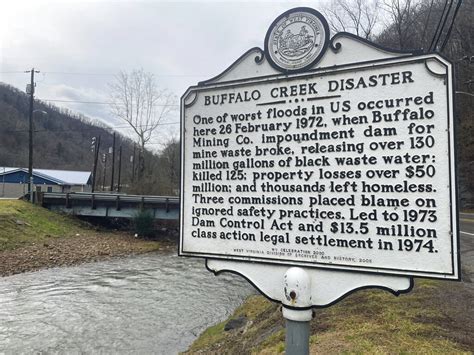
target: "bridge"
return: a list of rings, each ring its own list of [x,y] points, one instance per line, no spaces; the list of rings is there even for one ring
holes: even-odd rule
[[[114,218],[134,218],[141,211],[148,211],[155,219],[168,220],[174,220],[179,219],[180,202],[178,197],[162,196],[128,195],[124,194],[102,193],[85,193],[81,192],[69,193],[44,193],[37,194],[36,203],[51,210],[80,216]]]

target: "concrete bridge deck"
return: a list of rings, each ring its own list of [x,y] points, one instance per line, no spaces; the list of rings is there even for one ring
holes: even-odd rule
[[[171,220],[175,220],[179,219],[179,207],[180,209],[179,197],[163,196],[129,195],[124,194],[100,193],[40,193],[37,197],[37,203],[53,211],[58,211],[79,216],[99,217],[110,218],[133,218],[141,211],[149,211],[155,219]]]

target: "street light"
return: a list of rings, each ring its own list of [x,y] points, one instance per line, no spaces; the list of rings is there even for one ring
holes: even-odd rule
[[[28,187],[30,198],[30,202],[33,203],[33,153],[33,120],[30,120],[30,125],[29,129],[30,133],[29,146],[29,165],[28,169],[29,181],[29,187]],[[32,111],[32,117],[38,112],[42,112],[42,115],[47,115],[47,112],[43,110],[37,109]]]

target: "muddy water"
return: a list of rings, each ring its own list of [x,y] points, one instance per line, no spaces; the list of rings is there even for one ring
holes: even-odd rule
[[[245,297],[254,292],[245,280],[235,275],[223,274],[216,277],[205,269],[203,259],[180,258],[175,255],[151,254],[133,257],[66,268],[59,268],[0,278],[0,353],[79,353],[143,353],[174,354],[187,348],[200,332],[210,325],[226,318],[242,301]]]

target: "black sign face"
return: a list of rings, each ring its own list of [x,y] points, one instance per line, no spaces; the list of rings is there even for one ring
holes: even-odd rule
[[[329,39],[329,30],[328,25],[325,19],[318,11],[308,8],[295,8],[279,16],[270,27],[265,38],[265,49],[268,60],[275,69],[285,72],[291,72],[302,71],[316,64],[324,53]]]

